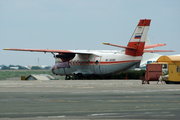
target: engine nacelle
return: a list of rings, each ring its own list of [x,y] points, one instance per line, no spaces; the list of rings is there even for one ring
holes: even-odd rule
[[[65,54],[60,54],[56,55],[56,63],[57,63],[60,62],[58,63],[65,62],[69,61],[75,57],[75,54],[73,53],[63,53]]]
[[[55,61],[55,63],[62,63],[63,62],[60,58],[56,58]]]

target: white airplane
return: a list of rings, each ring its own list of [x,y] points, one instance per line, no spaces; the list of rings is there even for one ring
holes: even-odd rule
[[[162,56],[164,56],[162,54],[158,54],[154,52],[150,52],[152,53],[144,53],[142,58],[141,61],[140,66],[138,66],[142,69],[146,69],[146,65],[152,63],[153,62],[157,62],[157,59]],[[145,40],[146,44],[151,45],[150,40],[149,42],[148,36]],[[180,54],[176,54],[174,55],[168,55],[171,56],[180,56]],[[153,48],[150,48],[150,50],[153,50]],[[168,51],[164,51],[164,50],[161,52],[166,52]],[[173,52],[172,50],[171,52]]]
[[[71,79],[71,76],[74,76],[74,79],[79,79],[83,77],[83,76],[104,75],[109,75],[125,71],[129,69],[135,65],[140,63],[142,56],[144,52],[171,52],[173,51],[164,50],[166,51],[158,50],[143,50],[146,49],[157,47],[166,45],[164,44],[158,44],[146,45],[145,47],[145,40],[147,35],[151,20],[149,19],[141,19],[138,24],[127,46],[124,46],[107,43],[102,44],[109,45],[125,49],[125,51],[117,50],[109,51],[111,50],[61,50],[39,49],[23,49],[5,48],[4,50],[22,51],[41,52],[49,52],[53,54],[55,58],[55,64],[52,68],[52,72],[57,75],[66,75],[66,79]]]
[[[146,69],[146,65],[152,62],[156,62],[159,57],[163,55],[159,54],[158,54],[154,52],[149,53],[145,52],[147,53],[144,53],[140,63],[140,66],[137,67],[140,67],[142,69]],[[145,42],[146,45],[151,45],[151,44],[148,37],[146,37]],[[151,50],[153,50],[153,48],[148,49]]]

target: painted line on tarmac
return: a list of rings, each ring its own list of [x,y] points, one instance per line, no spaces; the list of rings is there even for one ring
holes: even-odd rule
[[[118,115],[120,113],[100,113],[98,114],[92,114],[89,116],[105,116],[114,115]]]

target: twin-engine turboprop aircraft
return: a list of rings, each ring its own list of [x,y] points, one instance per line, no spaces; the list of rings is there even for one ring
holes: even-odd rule
[[[124,46],[107,43],[103,43],[103,44],[123,48],[125,49],[125,51],[115,50],[114,51],[110,50],[61,50],[39,49],[16,49],[12,48],[8,49],[3,49],[6,50],[23,51],[40,52],[49,52],[53,54],[55,58],[55,64],[52,68],[52,72],[57,75],[66,75],[66,79],[71,79],[71,76],[74,76],[74,79],[79,79],[83,77],[83,76],[104,75],[109,75],[121,72],[126,70],[129,69],[135,65],[140,63],[142,56],[144,52],[173,52],[170,50],[143,50],[146,49],[157,47],[166,45],[164,44],[158,44],[146,45],[145,47],[145,39],[146,39],[151,20],[149,19],[141,19],[138,24],[127,46]]]

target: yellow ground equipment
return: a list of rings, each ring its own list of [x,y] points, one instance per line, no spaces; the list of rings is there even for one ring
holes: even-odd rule
[[[168,65],[168,72],[169,76],[168,80],[165,81],[167,84],[174,83],[180,84],[180,56],[162,56],[158,58],[157,62],[160,63],[167,63]]]

